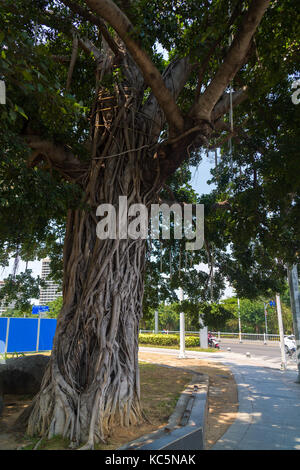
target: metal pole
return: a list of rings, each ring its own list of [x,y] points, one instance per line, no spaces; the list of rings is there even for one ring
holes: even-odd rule
[[[300,383],[300,331],[299,333],[300,327],[300,302],[299,283],[297,265],[294,265],[290,268],[288,268],[288,279],[290,292],[290,296],[291,306],[293,318],[293,327],[296,343],[296,348],[297,366],[298,374],[297,378],[296,383]]]
[[[8,346],[9,333],[10,323],[10,317],[8,317],[7,320],[6,336],[5,347],[5,354],[7,354]]]
[[[185,317],[184,312],[180,312],[180,347],[179,358],[184,358],[186,357],[185,352]],[[183,292],[182,288],[179,288],[179,297],[181,303],[183,300]]]
[[[242,340],[241,327],[240,310],[240,302],[239,298],[237,299],[238,305],[238,314],[239,330],[239,341],[241,344]]]
[[[267,341],[268,332],[267,321],[267,305],[264,301],[264,306],[265,322],[265,345]]]
[[[36,352],[38,352],[39,348],[40,331],[41,313],[42,312],[39,312],[38,322],[37,337],[36,348]]]
[[[155,332],[157,335],[158,331],[158,327],[159,329],[158,324],[158,311],[155,311]]]
[[[276,297],[276,304],[278,319],[279,330],[280,336],[281,359],[281,369],[285,371],[287,367],[286,362],[285,348],[284,341],[284,333],[282,317],[281,309],[280,296],[277,292]]]

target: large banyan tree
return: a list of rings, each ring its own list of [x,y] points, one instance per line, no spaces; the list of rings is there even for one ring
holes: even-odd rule
[[[118,237],[104,240],[97,237],[97,206],[111,203],[119,216],[119,196],[126,196],[128,204],[141,203],[148,207],[158,201],[158,195],[175,172],[201,149],[233,135],[228,111],[242,105],[246,117],[249,103],[269,90],[280,72],[280,58],[288,63],[293,44],[287,18],[293,10],[293,1],[271,2],[267,0],[232,1],[120,0],[74,0],[0,1],[4,28],[0,38],[3,47],[0,77],[6,82],[7,104],[1,110],[3,119],[2,140],[3,167],[11,168],[18,159],[27,163],[16,174],[24,178],[24,185],[16,202],[25,194],[17,219],[22,218],[22,226],[14,229],[15,240],[28,252],[38,245],[46,219],[51,221],[64,206],[60,199],[69,200],[63,254],[63,305],[58,320],[51,358],[39,392],[33,401],[28,418],[27,432],[32,435],[63,435],[76,444],[85,443],[85,448],[93,448],[94,444],[105,439],[115,426],[128,426],[143,420],[140,402],[138,360],[138,329],[142,311],[146,241],[141,238],[134,239]],[[36,175],[41,175],[40,195],[31,184]],[[21,232],[26,230],[33,235],[24,241]],[[35,230],[30,223],[30,217],[36,218]],[[17,178],[10,186],[11,194]],[[14,177],[13,171],[7,181]]]

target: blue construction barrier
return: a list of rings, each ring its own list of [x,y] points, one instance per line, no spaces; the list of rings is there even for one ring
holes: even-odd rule
[[[5,351],[6,332],[7,330],[7,318],[1,318],[0,316],[0,354],[4,353]]]
[[[53,340],[55,333],[57,321],[56,319],[41,319],[40,330],[39,342],[39,346],[38,350],[41,351],[45,351],[52,350]]]
[[[0,342],[1,348],[0,353],[7,352],[7,353],[20,352],[30,352],[47,351],[52,350],[52,345],[56,327],[57,319],[37,318],[7,318],[0,317]],[[4,351],[2,351],[3,347],[4,343]]]

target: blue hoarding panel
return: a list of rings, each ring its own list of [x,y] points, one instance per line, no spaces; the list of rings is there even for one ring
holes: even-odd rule
[[[53,339],[55,333],[57,320],[55,319],[41,319],[40,322],[40,330],[39,347],[39,351],[45,351],[52,350]]]
[[[0,316],[0,340],[4,342],[4,344],[6,340],[7,322],[7,318],[1,318]]]
[[[37,332],[38,326],[38,319],[16,318],[10,318],[9,336],[8,343],[8,347],[7,352],[21,352],[36,351]]]

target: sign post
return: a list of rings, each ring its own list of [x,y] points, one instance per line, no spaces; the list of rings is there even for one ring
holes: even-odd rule
[[[267,343],[268,335],[267,318],[267,305],[264,301],[264,307],[265,323],[265,339],[264,343],[266,344]],[[271,305],[271,302],[270,303]]]
[[[32,308],[32,314],[34,315],[38,315],[38,324],[37,335],[36,348],[36,352],[38,352],[39,348],[40,330],[41,317],[41,313],[47,312],[50,310],[48,306],[37,305],[33,305]]]
[[[286,370],[287,366],[286,361],[285,349],[284,338],[284,334],[282,316],[281,309],[280,296],[277,292],[276,297],[276,305],[277,309],[278,321],[280,337],[281,358],[281,368],[282,370]]]

